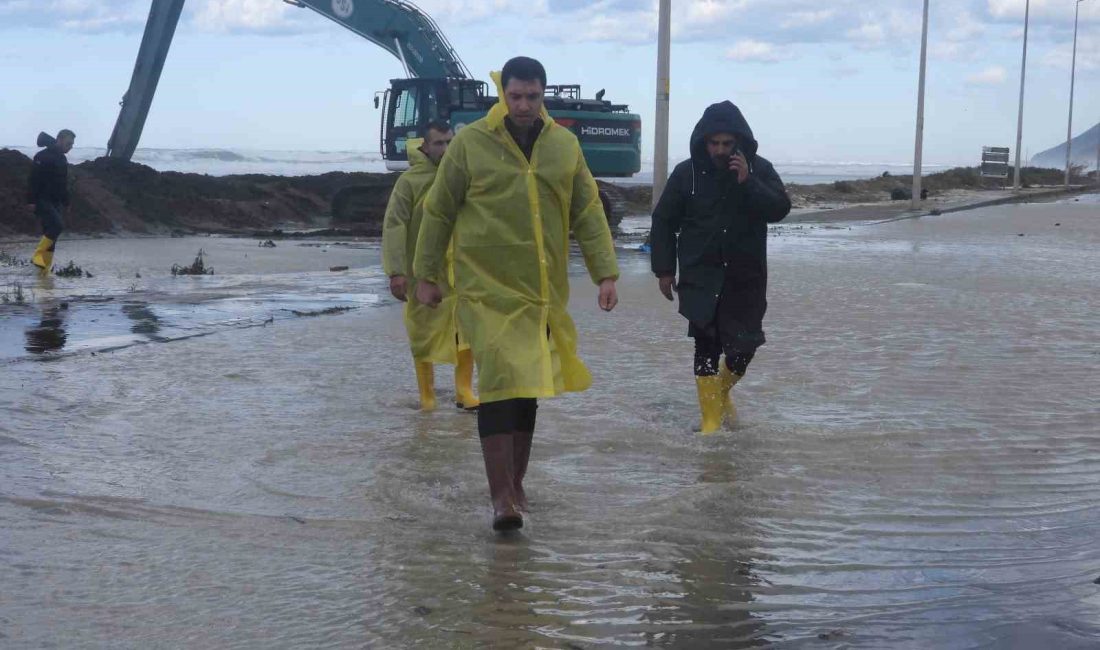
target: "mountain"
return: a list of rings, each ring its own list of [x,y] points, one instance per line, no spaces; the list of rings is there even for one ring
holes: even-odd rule
[[[1100,123],[1072,139],[1071,153],[1073,165],[1083,165],[1087,171],[1096,168],[1097,160],[1097,148],[1100,141]],[[1030,166],[1037,167],[1061,169],[1065,167],[1066,145],[1062,143],[1036,155],[1031,158]]]

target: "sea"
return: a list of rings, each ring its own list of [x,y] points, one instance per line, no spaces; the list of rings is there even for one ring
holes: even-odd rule
[[[236,149],[184,149],[138,148],[132,160],[158,170],[205,174],[216,176],[240,174],[262,174],[292,176],[313,175],[336,171],[386,172],[385,162],[377,152],[351,150],[326,151]],[[912,163],[903,161],[838,161],[792,160],[773,162],[785,182],[803,184],[829,183],[841,180],[855,180],[881,176],[884,172],[893,175],[912,173]],[[71,163],[76,164],[105,155],[106,149],[94,147],[76,147],[68,156]],[[644,161],[642,172],[629,179],[608,179],[623,184],[651,184],[653,179],[652,161]],[[961,163],[946,164],[927,164],[922,167],[925,175],[961,165]],[[9,146],[32,157],[38,149],[22,146]]]

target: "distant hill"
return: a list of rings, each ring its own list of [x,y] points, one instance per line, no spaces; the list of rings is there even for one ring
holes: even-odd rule
[[[1097,147],[1100,140],[1100,122],[1087,131],[1073,138],[1071,152],[1073,164],[1085,166],[1086,171],[1096,169],[1097,159]],[[1059,168],[1065,168],[1065,142],[1031,157],[1030,165],[1036,167]]]

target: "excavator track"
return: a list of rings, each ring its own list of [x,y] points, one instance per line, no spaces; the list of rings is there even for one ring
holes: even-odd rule
[[[610,227],[613,232],[617,229],[628,209],[626,199],[620,189],[616,186],[610,183],[599,180],[596,181],[599,188],[599,194]]]
[[[389,184],[355,185],[344,187],[337,191],[332,200],[332,214],[334,226],[352,227],[357,230],[380,231],[390,193],[393,187]],[[610,227],[614,232],[627,212],[627,202],[621,190],[613,184],[598,180],[599,194]]]
[[[334,227],[346,227],[359,231],[380,235],[389,196],[392,190],[392,183],[373,185],[352,185],[339,189],[333,197],[331,207]]]

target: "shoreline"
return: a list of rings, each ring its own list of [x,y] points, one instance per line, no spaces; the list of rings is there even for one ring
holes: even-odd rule
[[[178,172],[161,172],[142,164],[102,158],[69,166],[73,200],[65,218],[68,238],[139,237],[166,237],[220,235],[269,239],[319,238],[368,239],[380,236],[386,200],[397,173],[331,172],[317,175],[285,176],[254,174],[219,176]],[[784,223],[878,221],[1062,196],[1095,188],[1089,176],[1076,178],[1078,184],[1064,191],[1060,170],[1024,168],[1024,189],[1017,195],[997,181],[981,178],[975,168],[957,168],[924,176],[924,186],[930,194],[918,209],[912,209],[908,197],[913,177],[886,173],[874,178],[807,185],[787,183],[793,209]],[[0,242],[11,243],[37,239],[39,223],[23,196],[32,161],[17,150],[0,148]],[[614,207],[613,227],[625,216],[649,215],[653,185],[597,180]],[[357,212],[332,216],[347,195]]]
[[[1001,205],[1050,201],[1080,194],[1100,192],[1100,187],[1093,185],[1079,185],[1066,188],[1037,187],[1023,190],[1017,195],[1010,190],[988,190],[956,191],[944,196],[923,201],[920,208],[912,208],[909,201],[885,201],[858,203],[833,203],[795,207],[780,224],[816,224],[868,222],[873,223],[886,223],[897,220],[945,214]],[[188,237],[222,237],[280,241],[317,240],[380,241],[380,234],[337,228],[316,221],[311,224],[305,223],[282,224],[270,230],[236,229],[202,229],[185,232],[142,232],[130,231],[90,232],[74,231],[68,232],[63,236],[70,241],[102,239],[166,239]],[[31,243],[37,241],[38,235],[27,233],[0,234],[0,245]],[[645,238],[636,233],[615,233],[615,239],[623,243]],[[635,218],[648,215],[647,211],[637,211],[626,216]]]

